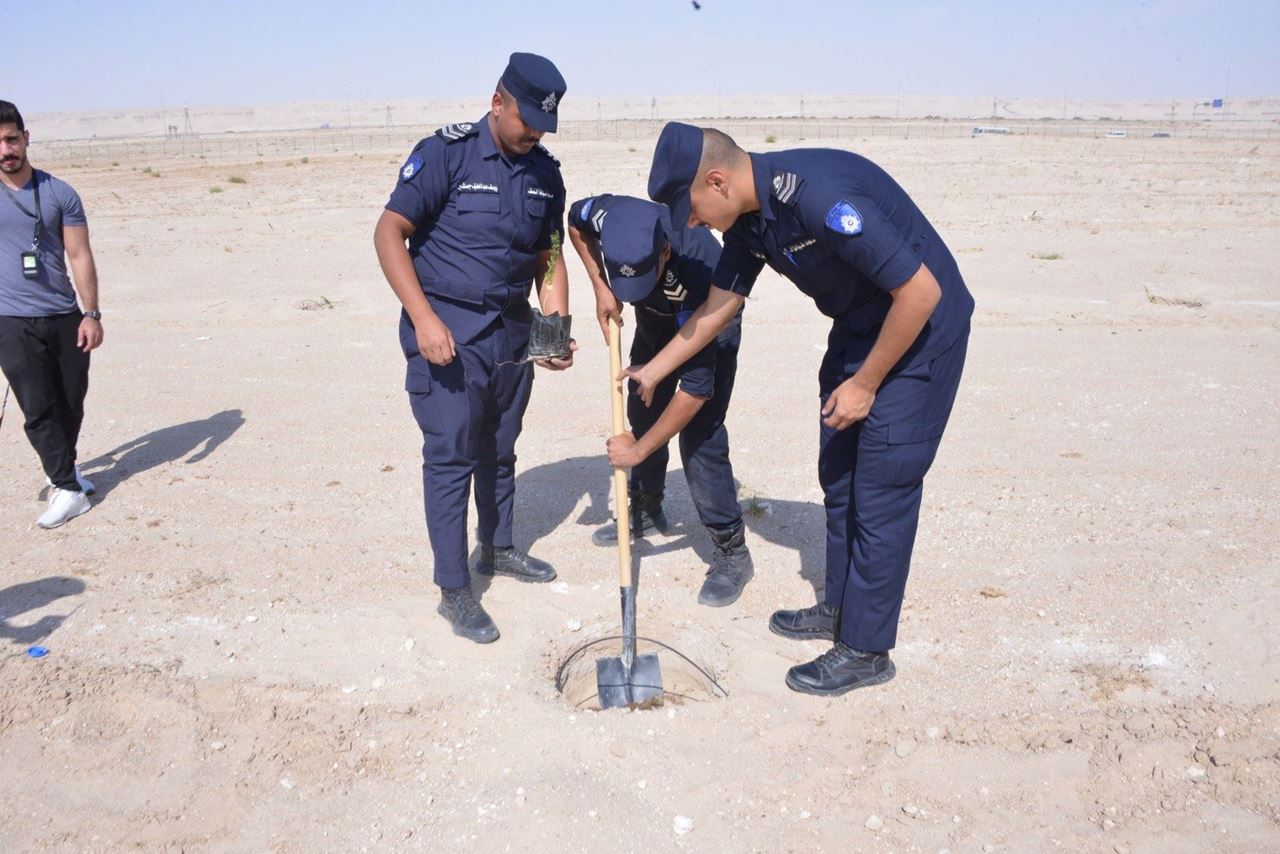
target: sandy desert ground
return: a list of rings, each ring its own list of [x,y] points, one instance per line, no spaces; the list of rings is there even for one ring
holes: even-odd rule
[[[560,569],[555,586],[481,585],[504,637],[487,648],[457,640],[438,616],[421,508],[419,437],[404,396],[394,300],[373,259],[371,230],[409,144],[363,154],[187,156],[42,161],[83,194],[103,282],[106,344],[95,356],[81,459],[99,488],[93,512],[52,533],[35,528],[44,483],[12,402],[0,437],[0,845],[5,849],[423,850],[1260,851],[1280,848],[1280,450],[1280,287],[1280,140],[881,137],[839,140],[885,165],[915,197],[949,241],[979,303],[964,386],[927,490],[897,651],[898,677],[886,686],[827,701],[790,693],[783,672],[824,649],[768,633],[771,610],[810,604],[822,576],[822,501],[815,477],[816,377],[827,323],[792,285],[768,273],[749,304],[730,432],[758,575],[735,606],[713,611],[694,602],[709,549],[675,462],[668,490],[674,533],[639,546],[641,628],[711,669],[727,698],[667,653],[662,666],[689,698],[652,711],[595,713],[555,690],[557,663],[586,639],[616,631],[615,556],[588,539],[608,513],[606,360],[576,259],[571,268],[581,353],[571,373],[539,375],[520,448],[516,538]],[[653,140],[548,142],[563,163],[570,199],[601,190],[642,194]],[[786,133],[741,140],[755,150],[813,144]]]

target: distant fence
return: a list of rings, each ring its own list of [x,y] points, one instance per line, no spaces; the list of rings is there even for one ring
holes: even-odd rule
[[[33,141],[33,153],[43,162],[74,162],[86,164],[123,161],[132,163],[178,157],[237,161],[330,156],[336,154],[402,154],[434,127],[389,126],[243,132]],[[689,122],[721,128],[743,142],[780,142],[819,145],[873,138],[914,139],[970,138],[975,127],[990,124],[992,120],[856,120],[789,118],[768,119],[696,118]],[[1126,130],[1130,140],[1166,134],[1175,139],[1220,140],[1280,140],[1280,124],[1273,122],[1181,125],[1151,122],[1036,121],[1017,124],[1003,119],[998,124],[1011,130],[1009,136],[1099,139],[1116,130]],[[653,142],[666,120],[562,121],[559,132],[547,141],[552,148],[560,141]]]

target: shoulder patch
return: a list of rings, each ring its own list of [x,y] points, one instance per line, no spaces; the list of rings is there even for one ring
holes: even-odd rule
[[[803,183],[802,179],[793,172],[780,172],[775,174],[772,182],[773,194],[777,199],[785,204],[793,204],[797,194]]]
[[[862,217],[853,205],[844,200],[840,200],[829,210],[825,218],[826,227],[836,233],[850,236],[860,234],[863,228],[863,221]]]
[[[423,164],[423,159],[421,155],[415,151],[410,156],[400,171],[400,176],[402,181],[408,181],[420,170]]]
[[[540,142],[535,143],[535,148],[541,151],[546,156],[551,159],[556,166],[561,166],[560,161]]]
[[[595,201],[595,197],[591,197],[586,199],[580,209],[580,218],[583,223],[586,223],[590,221],[589,215]]]
[[[451,124],[437,129],[435,133],[449,143],[458,141],[478,133],[474,124],[469,122]]]

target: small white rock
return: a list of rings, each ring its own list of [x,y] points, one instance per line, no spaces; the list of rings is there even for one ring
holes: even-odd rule
[[[682,815],[677,815],[673,820],[673,830],[676,835],[682,836],[692,831],[694,826],[693,818]]]
[[[349,694],[354,693],[358,688],[354,685],[346,685],[341,688],[343,694]]]
[[[1207,775],[1206,770],[1200,766],[1196,765],[1188,768],[1186,773],[1188,778],[1194,781],[1201,781],[1205,779]]]
[[[884,826],[883,820],[879,816],[872,814],[866,821],[864,825],[867,829],[876,832],[880,831]]]
[[[1037,616],[1043,619],[1046,615],[1046,611],[1042,609],[1041,609],[1037,611]]]
[[[245,617],[245,622],[249,623],[253,623],[258,621],[258,616],[251,614]]]
[[[209,744],[210,749],[214,751],[219,751],[224,750],[226,746],[224,742],[220,741],[214,741]]]
[[[280,779],[280,785],[284,788],[290,790],[294,789],[296,785],[295,781],[288,777],[285,777]]]
[[[556,581],[550,587],[550,591],[560,594],[567,594],[569,590],[569,584],[565,581]]]
[[[645,780],[640,780],[637,784],[638,788],[642,790],[646,788],[647,784]]]
[[[412,651],[415,645],[415,640],[412,638],[407,638],[404,642],[403,647],[406,652]]]
[[[577,618],[571,618],[566,621],[566,627],[572,632],[576,632],[582,629],[583,624],[581,620]]]
[[[371,687],[375,689],[379,689],[383,687],[386,683],[385,677],[379,676],[374,679],[371,684]]]
[[[903,806],[902,810],[906,815],[914,817],[919,814],[919,809],[915,804],[908,803]]]
[[[1221,739],[1225,738],[1225,730],[1223,727],[1219,727],[1215,730],[1215,734],[1217,738]]]
[[[798,819],[805,820],[811,817],[811,813],[807,810],[802,810],[798,815]]]

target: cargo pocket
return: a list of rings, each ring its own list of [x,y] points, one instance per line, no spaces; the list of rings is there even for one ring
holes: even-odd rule
[[[431,394],[433,385],[429,362],[419,353],[408,356],[406,370],[405,391],[411,394]]]

